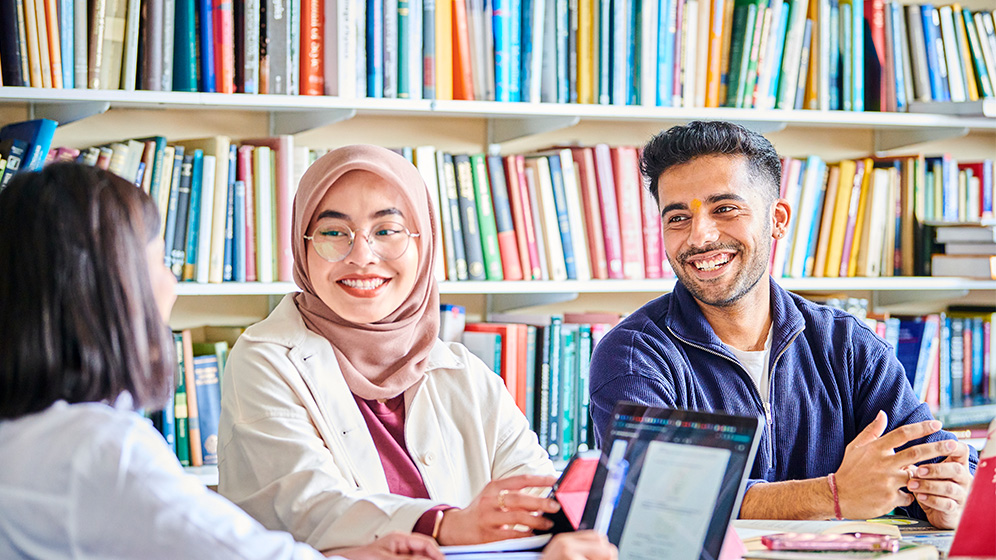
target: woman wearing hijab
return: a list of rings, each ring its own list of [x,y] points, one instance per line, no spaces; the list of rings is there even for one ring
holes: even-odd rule
[[[324,155],[305,172],[295,197],[292,236],[295,280],[302,292],[286,296],[269,317],[245,331],[231,351],[222,390],[219,491],[271,529],[283,529],[320,550],[365,544],[390,531],[414,531],[432,536],[441,544],[479,543],[525,535],[551,525],[540,513],[557,511],[557,503],[522,490],[551,485],[553,466],[499,378],[460,344],[439,341],[439,291],[431,272],[436,258],[428,190],[414,166],[395,152],[373,146],[346,146]]]
[[[159,409],[172,391],[175,350],[166,322],[175,299],[175,279],[164,263],[159,214],[151,198],[133,184],[106,171],[73,163],[58,163],[37,172],[18,174],[0,194],[0,456],[0,558],[150,559],[205,558],[243,560],[323,558],[319,552],[282,532],[270,531],[183,471],[164,439],[134,408]],[[444,560],[435,543],[426,536],[391,534],[368,546],[337,552],[353,560]],[[550,546],[552,557],[568,558],[575,549],[605,555],[605,546],[563,540]]]

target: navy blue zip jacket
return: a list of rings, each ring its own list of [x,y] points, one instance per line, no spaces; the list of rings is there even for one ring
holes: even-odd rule
[[[594,350],[590,372],[591,413],[598,442],[608,433],[613,407],[619,400],[672,408],[722,412],[763,418],[765,427],[748,483],[818,478],[838,470],[847,444],[883,410],[888,414],[887,432],[899,426],[932,419],[928,406],[915,397],[892,347],[869,329],[862,321],[843,311],[813,303],[783,289],[771,280],[772,337],[770,359],[770,409],[767,413],[753,379],[715,334],[689,291],[678,281],[673,292],[649,302],[609,331]],[[956,438],[952,433],[941,431],[914,443]],[[911,517],[926,518],[916,502],[906,510]],[[971,470],[974,474],[979,454],[971,450]]]

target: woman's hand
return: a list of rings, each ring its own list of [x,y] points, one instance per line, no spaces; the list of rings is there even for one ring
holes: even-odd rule
[[[446,510],[440,525],[437,541],[442,545],[474,544],[527,536],[534,530],[544,530],[552,527],[552,521],[542,516],[543,513],[553,513],[559,510],[559,504],[553,499],[534,496],[520,491],[526,488],[551,486],[557,479],[551,476],[521,475],[489,482],[467,508]],[[516,525],[526,527],[526,531],[515,529]]]
[[[444,556],[434,540],[424,535],[418,534],[391,533],[366,546],[335,550],[324,552],[325,556],[338,556],[353,560],[444,560]]]
[[[617,560],[617,548],[607,540],[605,536],[592,531],[582,531],[573,533],[563,533],[555,536],[549,544],[543,550],[542,560]]]

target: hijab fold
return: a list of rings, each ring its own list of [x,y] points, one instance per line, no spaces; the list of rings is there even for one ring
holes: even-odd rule
[[[355,395],[368,400],[394,398],[421,380],[425,373],[428,356],[439,333],[439,304],[438,287],[433,276],[434,264],[435,231],[427,188],[416,168],[403,157],[388,149],[369,145],[352,145],[333,150],[317,160],[302,177],[293,205],[292,246],[294,262],[293,277],[302,291],[293,297],[307,327],[330,341],[347,385]],[[415,286],[403,303],[384,319],[375,323],[355,323],[342,318],[326,305],[315,292],[309,274],[305,235],[322,199],[331,187],[348,172],[359,170],[374,173],[396,188],[407,201],[413,215],[406,215],[410,227],[421,235],[412,239],[420,251]]]

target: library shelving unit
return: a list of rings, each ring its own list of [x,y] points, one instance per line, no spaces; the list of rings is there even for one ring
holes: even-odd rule
[[[696,120],[725,120],[737,122],[766,135],[783,156],[802,157],[815,153],[827,160],[918,152],[929,154],[950,153],[962,160],[996,157],[996,99],[954,106],[942,104],[918,108],[925,112],[901,113],[700,108],[381,99],[234,94],[0,87],[0,124],[47,116],[60,123],[52,146],[84,146],[157,134],[171,141],[220,134],[237,139],[292,133],[298,145],[329,148],[355,143],[372,143],[391,147],[425,145],[452,152],[518,153],[556,145],[579,144],[642,145],[654,134],[671,125]],[[469,318],[485,319],[490,312],[526,309],[537,311],[630,311],[674,287],[674,280],[596,280],[574,281],[441,282],[442,301],[466,306]],[[806,296],[844,295],[869,299],[869,310],[920,314],[939,311],[953,304],[996,305],[996,281],[954,278],[894,277],[886,278],[778,278],[783,287]],[[297,289],[292,282],[269,283],[180,284],[171,324],[176,329],[206,325],[247,325],[262,319],[282,296]],[[946,423],[974,423],[996,415],[996,405],[951,411]],[[200,473],[204,482],[215,485],[217,476],[208,470]]]

